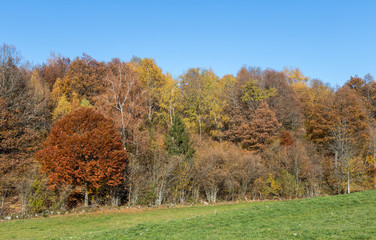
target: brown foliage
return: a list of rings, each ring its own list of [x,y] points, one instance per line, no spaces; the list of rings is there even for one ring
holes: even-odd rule
[[[63,79],[57,79],[54,85],[53,90],[53,97],[56,103],[58,98],[65,94],[68,100],[72,102],[75,93],[76,94],[81,101],[84,97],[91,102],[89,103],[95,103],[94,98],[103,92],[104,89],[103,84],[104,77],[106,76],[106,68],[105,64],[97,61],[89,56],[84,54],[84,56],[76,59],[70,63],[69,67]]]
[[[334,103],[333,110],[335,113],[335,125],[331,128],[335,131],[336,126],[341,126],[346,128],[346,133],[348,137],[352,138],[351,142],[354,144],[357,149],[361,150],[369,139],[368,130],[368,118],[363,100],[356,94],[354,90],[346,86],[344,86],[337,91],[334,98]]]
[[[48,172],[51,185],[56,185],[67,184],[75,186],[86,186],[89,190],[97,189],[102,186],[115,186],[122,183],[125,167],[127,157],[122,145],[122,142],[118,133],[114,126],[113,122],[91,108],[87,107],[81,107],[65,116],[54,125],[46,142],[44,142],[43,147],[36,155],[42,166],[43,171]]]
[[[50,89],[51,91],[53,87],[53,86],[58,78],[63,79],[69,67],[70,61],[70,59],[59,56],[55,56],[53,53],[50,58],[49,60],[48,58],[47,64],[42,65],[39,69],[39,74],[42,79],[47,83]]]
[[[271,89],[269,88],[274,88],[278,90],[278,94],[268,100],[269,106],[273,109],[276,114],[278,120],[284,128],[294,130],[302,125],[303,121],[303,116],[301,106],[297,96],[295,92],[288,83],[286,77],[283,73],[270,70],[265,70],[264,75],[265,87]]]
[[[197,150],[196,174],[194,180],[205,192],[208,202],[215,202],[217,198],[217,194],[225,189],[231,193],[233,198],[237,195],[244,199],[246,193],[255,179],[261,175],[262,169],[261,161],[260,157],[242,149],[231,143],[227,142],[220,143],[211,141],[205,141]]]
[[[332,111],[333,106],[334,102],[334,93],[326,86],[321,82],[316,80],[311,83],[311,87],[305,94],[306,96],[302,102],[304,109],[304,114],[306,118],[305,124],[306,130],[306,134],[309,139],[315,143],[320,145],[326,149],[327,149],[329,144],[331,140],[331,129],[334,123],[336,113]]]

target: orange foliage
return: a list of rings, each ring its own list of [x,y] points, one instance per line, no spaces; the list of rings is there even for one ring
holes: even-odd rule
[[[118,185],[122,182],[124,173],[125,165],[127,159],[125,150],[123,149],[122,142],[118,133],[114,126],[113,122],[91,108],[87,107],[82,107],[66,115],[56,123],[52,129],[48,138],[44,143],[42,148],[36,155],[44,171],[48,173],[51,184],[55,185],[64,184],[69,184],[75,186],[81,186],[86,185],[91,189],[97,189],[103,185],[112,186]]]

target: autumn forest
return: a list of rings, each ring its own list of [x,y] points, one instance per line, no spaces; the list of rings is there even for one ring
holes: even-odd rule
[[[32,66],[25,61],[13,45],[1,44],[0,49],[0,217],[16,214],[26,216],[53,211],[66,211],[78,208],[130,205],[152,206],[240,200],[288,199],[342,194],[373,189],[376,183],[376,82],[372,76],[350,76],[342,87],[333,88],[319,80],[307,78],[298,68],[285,68],[281,71],[239,65],[238,74],[219,77],[210,69],[194,68],[188,69],[175,79],[168,73],[164,73],[153,59],[133,57],[130,61],[115,59],[108,62],[98,61],[86,54],[74,59],[52,54],[45,64]]]

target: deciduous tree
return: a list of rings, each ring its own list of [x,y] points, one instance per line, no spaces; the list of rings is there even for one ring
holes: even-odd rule
[[[43,143],[43,148],[35,155],[41,164],[43,170],[48,174],[51,186],[66,185],[70,185],[83,188],[85,195],[85,206],[89,205],[89,193],[104,186],[117,186],[121,184],[124,176],[125,166],[127,157],[120,137],[112,121],[106,118],[101,114],[88,107],[82,107],[66,115],[54,125],[47,140]]]

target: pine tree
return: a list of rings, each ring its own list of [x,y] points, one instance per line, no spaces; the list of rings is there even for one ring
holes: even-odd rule
[[[187,159],[191,158],[193,155],[195,151],[192,147],[192,142],[191,144],[190,139],[185,127],[184,123],[179,116],[176,116],[170,129],[166,137],[165,145],[167,150],[170,155],[185,155]]]

